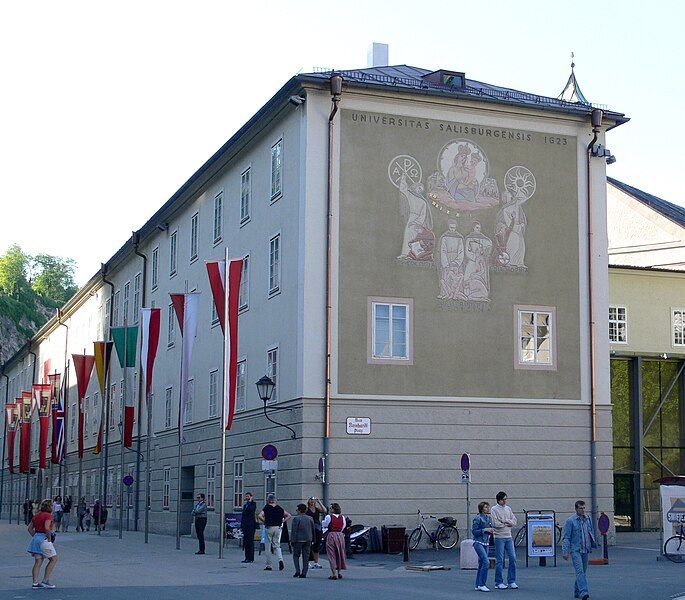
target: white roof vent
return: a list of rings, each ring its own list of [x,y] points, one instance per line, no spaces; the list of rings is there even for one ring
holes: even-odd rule
[[[388,44],[373,42],[369,48],[367,56],[367,67],[384,67],[389,65],[389,57]]]

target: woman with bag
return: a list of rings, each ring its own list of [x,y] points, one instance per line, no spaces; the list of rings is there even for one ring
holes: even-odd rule
[[[52,513],[53,505],[51,500],[47,499],[40,503],[39,511],[32,519],[28,527],[28,531],[32,538],[27,551],[34,557],[34,565],[32,569],[32,589],[48,588],[52,589],[56,588],[49,579],[57,561],[57,555],[53,544],[54,536],[52,531],[53,517]],[[44,558],[48,559],[42,581],[40,579],[40,571]]]

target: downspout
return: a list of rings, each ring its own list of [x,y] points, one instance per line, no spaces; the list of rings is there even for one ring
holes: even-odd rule
[[[68,422],[68,365],[67,361],[68,353],[68,346],[69,328],[66,324],[62,322],[62,311],[58,308],[57,315],[58,325],[65,327],[66,331],[65,336],[63,377],[64,387],[63,410],[64,414],[62,426],[63,446],[64,447],[63,456],[59,456],[59,462],[58,477],[61,496],[64,490],[63,485],[63,465],[66,460],[67,431],[66,430]]]
[[[590,390],[591,434],[590,442],[591,464],[591,517],[596,536],[596,520],[598,516],[597,477],[597,423],[596,390],[595,345],[596,334],[595,329],[595,320],[593,304],[593,238],[591,192],[591,175],[590,170],[591,164],[592,148],[597,141],[604,113],[599,109],[594,109],[591,114],[591,118],[593,138],[587,147],[586,153],[587,175],[587,224],[588,246],[588,302],[590,343],[589,348],[590,374],[591,386]]]
[[[109,433],[109,397],[110,393],[109,376],[106,383],[105,396],[103,399],[104,419],[102,423],[104,434],[104,447],[102,450],[103,457],[102,478],[103,482],[101,504],[105,509],[107,505],[108,465]],[[108,317],[109,329],[107,333],[106,340],[110,338],[112,323],[114,303],[114,284],[110,281],[106,279],[107,267],[106,263],[101,264],[102,281],[110,286],[110,309]],[[100,526],[98,526],[98,535],[100,531]],[[122,474],[123,472],[123,464],[122,466]]]
[[[36,371],[37,355],[31,349],[31,343],[29,342],[28,350],[28,354],[33,356],[32,375],[32,386],[36,381]],[[36,495],[40,498],[42,498],[42,488],[41,479],[42,475],[40,467],[36,471]],[[29,472],[27,479],[27,488],[28,490],[29,481],[31,472],[29,467]],[[29,465],[30,467],[30,453],[29,451]],[[31,386],[31,391],[33,394],[33,390]]]
[[[3,370],[2,374],[5,378],[5,399],[3,407],[4,414],[3,421],[5,426],[3,433],[2,462],[0,465],[0,518],[2,517],[2,513],[4,490],[5,455],[7,443],[7,436],[9,424],[7,420],[7,413],[5,409],[9,398],[9,377],[5,372],[5,368],[3,364]],[[11,494],[10,496],[10,515],[11,513]]]
[[[332,200],[333,178],[333,148],[334,120],[341,98],[343,77],[338,74],[333,74],[330,79],[330,88],[332,96],[332,108],[328,121],[327,208],[326,237],[326,292],[325,343],[326,347],[325,366],[325,405],[323,451],[323,471],[322,475],[323,491],[323,505],[328,507],[329,499],[329,450],[331,395],[331,354],[332,298]]]
[[[134,531],[138,531],[139,511],[140,485],[141,457],[142,415],[143,377],[142,372],[142,361],[138,371],[138,412],[136,472],[136,481],[134,505]],[[134,253],[143,259],[143,266],[141,278],[141,299],[140,304],[141,308],[145,306],[146,300],[146,286],[147,256],[139,251],[140,235],[140,231],[133,232],[133,241]]]

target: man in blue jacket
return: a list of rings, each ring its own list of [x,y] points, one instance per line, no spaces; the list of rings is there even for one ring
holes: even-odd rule
[[[568,560],[570,555],[575,571],[576,577],[574,588],[574,597],[586,600],[590,598],[586,574],[588,564],[589,554],[596,545],[591,518],[585,515],[585,502],[579,499],[575,504],[575,514],[566,520],[563,531],[562,544],[562,555],[564,560]]]

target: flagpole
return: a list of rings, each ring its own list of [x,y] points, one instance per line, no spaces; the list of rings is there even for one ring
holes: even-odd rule
[[[145,533],[145,543],[147,544],[149,540],[149,520],[150,498],[151,475],[150,468],[150,441],[152,430],[152,410],[150,399],[150,394],[146,392],[147,412],[147,428],[146,451],[146,475],[145,498],[145,521],[144,525]],[[149,372],[146,376],[146,378],[150,376]],[[146,380],[146,387],[147,385],[147,378]]]
[[[176,517],[176,549],[180,551],[180,536],[181,508],[181,475],[183,452],[183,444],[182,421],[184,417],[181,411],[181,398],[183,397],[184,373],[183,364],[184,360],[183,351],[183,343],[181,344],[180,361],[179,414],[178,419],[179,445],[177,473],[177,488]],[[180,325],[181,335],[183,338],[183,324]],[[186,283],[186,293],[187,291],[187,281]],[[184,302],[185,304],[185,295]]]
[[[97,523],[97,534],[101,535],[102,526],[101,526],[103,506],[106,510],[107,480],[108,458],[109,426],[110,415],[111,375],[111,366],[110,364],[106,374],[106,383],[105,396],[103,406],[104,415],[103,430],[103,437],[101,451],[101,475],[100,479],[101,483],[100,510],[100,516]]]
[[[226,367],[227,337],[227,332],[229,331],[228,314],[228,289],[229,263],[228,248],[226,246],[224,260],[224,304],[223,309],[224,321],[222,362],[223,366],[222,389],[222,417],[220,425],[221,437],[221,508],[219,517],[220,537],[219,558],[223,559],[223,551],[225,540],[225,482],[226,460],[226,385],[227,378]]]
[[[82,451],[79,455],[79,462],[78,485],[78,490],[77,505],[80,500],[82,492],[82,480],[83,460]],[[81,418],[82,412],[84,420],[87,418],[83,410],[84,408],[82,404],[84,400],[80,398],[79,403],[79,418]],[[86,348],[84,348],[83,354],[85,358],[86,352]],[[82,441],[81,443],[82,447],[84,444]]]
[[[124,441],[125,419],[125,413],[127,384],[128,340],[127,316],[125,313],[124,318],[124,356],[122,372],[123,372],[123,379],[120,412],[120,470],[117,484],[119,491],[119,522],[118,537],[122,540],[123,530],[123,488],[124,458]]]

